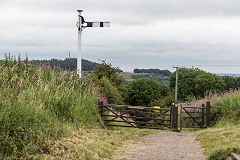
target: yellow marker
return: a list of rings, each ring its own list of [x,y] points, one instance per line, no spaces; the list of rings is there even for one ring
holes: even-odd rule
[[[154,106],[154,108],[159,109],[160,109],[160,106]],[[152,110],[155,112],[160,112],[160,110]]]

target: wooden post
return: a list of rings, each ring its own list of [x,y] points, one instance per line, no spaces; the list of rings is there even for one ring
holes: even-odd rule
[[[171,124],[171,129],[176,130],[177,132],[178,128],[178,108],[177,105],[176,107],[174,103],[171,108],[171,121],[172,119]]]
[[[182,110],[182,106],[183,107],[181,103],[180,116],[180,130],[182,130],[182,112],[183,114]]]
[[[205,114],[205,105],[203,103],[202,106],[204,108],[200,109],[202,110],[202,126],[200,127],[204,127],[205,125],[205,117],[204,119],[205,115],[204,112]]]
[[[210,110],[211,106],[209,101],[207,101],[206,104],[206,126],[210,126]]]
[[[175,88],[175,100],[177,104],[177,100],[178,98],[177,99],[178,91],[178,68],[180,67],[176,66],[177,67],[173,66],[173,68],[176,68],[176,75]]]
[[[102,107],[103,103],[103,102],[99,100],[98,102],[99,108],[99,113],[102,118],[103,110],[103,105]]]

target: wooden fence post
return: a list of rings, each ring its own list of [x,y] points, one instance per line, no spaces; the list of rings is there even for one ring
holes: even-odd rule
[[[176,130],[177,132],[178,128],[178,106],[174,106],[176,105],[174,103],[171,108],[171,129]]]
[[[102,101],[98,101],[98,106],[99,104],[98,108],[99,106],[98,110],[99,108],[99,113],[102,118],[103,110],[103,102]]]
[[[205,125],[205,105],[203,103],[202,106],[204,108],[200,109],[202,110],[202,126],[200,127],[204,127]]]
[[[183,105],[181,103],[180,108],[180,132],[182,129],[182,119],[183,109]]]
[[[206,104],[206,126],[209,126],[210,124],[210,113],[211,111],[210,110],[211,106],[209,101],[207,101]]]

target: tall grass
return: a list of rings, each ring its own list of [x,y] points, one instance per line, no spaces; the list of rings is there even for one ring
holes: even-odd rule
[[[216,105],[223,106],[220,110],[220,116],[219,114],[220,119],[220,123],[227,123],[231,122],[231,123],[235,124],[240,122],[240,90],[234,90],[236,91],[231,91],[220,96],[219,100],[215,103]]]
[[[8,158],[8,159],[24,157],[25,156],[40,153],[48,153],[50,148],[50,141],[58,139],[63,136],[80,127],[95,127],[99,125],[99,119],[97,103],[98,103],[98,94],[95,88],[92,84],[90,80],[84,80],[79,78],[76,72],[61,71],[58,67],[52,69],[45,64],[41,66],[37,67],[30,64],[26,61],[23,63],[20,59],[16,62],[9,57],[5,57],[7,58],[0,63],[0,159]]]
[[[193,99],[194,100],[190,103],[188,103],[188,105],[195,106],[201,106],[202,104],[206,104],[207,101],[210,101],[212,107],[213,106],[219,106],[222,108],[216,109],[212,109],[211,112],[212,110],[215,114],[216,118],[218,121],[218,123],[228,123],[226,124],[232,123],[234,124],[239,123],[240,119],[240,90],[238,89],[234,89],[236,90],[230,90],[220,94],[214,94],[210,91],[208,92],[207,90],[204,94],[205,96],[204,98],[199,100]]]
[[[208,159],[229,159],[227,158],[231,152],[235,152],[240,154],[240,135],[239,137],[240,129],[240,124],[239,126],[240,118],[240,89],[236,89],[220,94],[212,94],[211,92],[205,93],[206,95],[204,99],[194,102],[194,104],[204,103],[209,100],[213,106],[221,106],[221,108],[215,110],[211,109],[211,111],[215,112],[216,120],[213,126],[209,128],[199,131],[196,133],[199,140],[201,141],[204,148],[204,152]]]

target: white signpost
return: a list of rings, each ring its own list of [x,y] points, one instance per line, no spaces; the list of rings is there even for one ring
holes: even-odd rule
[[[81,59],[81,35],[83,28],[92,27],[110,27],[110,22],[87,22],[85,21],[83,16],[80,14],[84,11],[82,10],[77,10],[78,14],[78,21],[77,25],[78,29],[78,50],[77,67],[77,72],[80,78],[81,76],[82,66],[81,61],[82,57]]]

